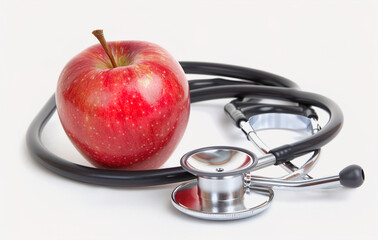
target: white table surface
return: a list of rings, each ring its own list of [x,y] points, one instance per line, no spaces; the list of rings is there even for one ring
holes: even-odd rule
[[[0,148],[1,152],[0,197],[0,239],[133,239],[159,238],[164,239],[227,239],[256,238],[273,239],[376,239],[378,232],[377,154],[378,114],[378,1],[188,1],[184,2],[172,1],[21,1],[0,0]],[[342,130],[335,140],[323,148],[322,158],[311,174],[316,177],[333,175],[349,164],[357,163],[365,169],[366,183],[360,188],[298,192],[276,191],[275,199],[270,209],[255,217],[239,221],[217,222],[198,220],[179,213],[170,204],[170,193],[176,184],[159,187],[137,188],[111,188],[80,183],[55,175],[35,163],[28,153],[25,142],[25,133],[33,118],[55,90],[57,79],[64,65],[75,55],[97,41],[90,33],[95,28],[103,28],[108,40],[138,39],[158,43],[179,60],[208,61],[246,66],[279,74],[297,82],[303,90],[319,93],[334,99],[344,111],[345,122]],[[192,105],[190,121],[183,140],[165,166],[177,166],[179,158],[186,152],[195,148],[221,144],[250,147],[241,132],[224,116],[222,100]],[[47,146],[55,152],[78,163],[87,164],[69,143],[56,116],[48,124],[43,138]],[[280,167],[267,172],[282,174]]]

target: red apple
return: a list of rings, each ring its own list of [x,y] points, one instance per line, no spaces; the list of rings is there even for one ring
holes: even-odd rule
[[[107,43],[111,53],[107,53],[100,44],[90,47],[73,58],[65,67],[59,77],[56,94],[56,100],[58,115],[65,131],[69,138],[75,146],[93,165],[103,168],[113,168],[139,170],[158,168],[167,160],[183,136],[188,120],[190,108],[189,89],[185,75],[179,63],[165,50],[156,44],[140,41],[120,41]],[[114,56],[114,65],[110,58]]]

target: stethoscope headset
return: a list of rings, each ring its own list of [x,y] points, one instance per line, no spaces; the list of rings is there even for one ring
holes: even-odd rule
[[[78,181],[98,185],[124,187],[137,187],[167,184],[192,180],[177,187],[172,193],[171,200],[174,206],[181,211],[196,217],[215,220],[224,220],[244,218],[257,214],[268,207],[274,195],[272,188],[295,188],[300,189],[341,186],[356,188],[361,186],[365,178],[362,168],[356,165],[348,166],[335,176],[313,180],[308,174],[319,158],[320,149],[334,138],[342,128],[343,114],[338,105],[330,99],[315,93],[301,91],[295,83],[282,77],[267,72],[243,67],[212,63],[196,62],[179,62],[186,73],[218,76],[212,79],[189,81],[191,103],[224,98],[235,98],[224,107],[226,112],[252,143],[260,149],[262,156],[258,157],[248,150],[229,146],[215,146],[198,149],[185,154],[181,160],[181,167],[177,167],[142,171],[128,171],[93,168],[76,164],[57,156],[45,147],[41,139],[41,134],[46,124],[56,110],[55,95],[51,97],[32,122],[27,133],[27,145],[32,156],[38,163],[56,174]],[[272,128],[308,131],[309,136],[296,142],[271,149],[265,145],[257,135],[257,131]],[[288,171],[288,175],[275,179],[253,176],[250,172],[273,165],[279,165]],[[313,107],[320,108],[329,114],[329,121],[321,128],[317,121],[319,117]],[[312,152],[310,158],[300,167],[295,166],[290,160]],[[265,99],[280,100],[273,103],[263,103]]]

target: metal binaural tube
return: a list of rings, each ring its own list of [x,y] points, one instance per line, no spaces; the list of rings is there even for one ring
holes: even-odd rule
[[[250,186],[260,186],[280,189],[285,190],[304,190],[326,188],[332,188],[342,186],[340,183],[340,179],[339,175],[334,175],[336,176],[332,176],[323,178],[306,180],[298,181],[289,181],[283,180],[267,179],[250,176]]]
[[[314,134],[319,131],[320,127],[316,119],[312,118],[308,118],[301,116],[290,114],[273,114],[264,114],[255,116],[255,118],[260,118],[264,120],[262,124],[253,117],[246,121],[240,120],[239,126],[247,136],[248,140],[256,146],[259,151],[259,155],[265,157],[264,155],[267,154],[269,155],[270,149],[259,137],[255,131],[261,129],[280,128],[284,128],[285,126],[289,129],[295,130],[298,129],[305,130]],[[307,162],[300,168],[299,168],[292,163],[288,162],[280,164],[281,167],[289,173],[287,175],[280,178],[278,178],[284,180],[295,179],[312,179],[312,177],[307,174],[317,162],[320,154],[320,150],[316,150]],[[299,121],[300,123],[298,126],[291,123],[294,121]],[[278,115],[278,120],[273,118]],[[262,168],[262,167],[254,169],[256,170]]]

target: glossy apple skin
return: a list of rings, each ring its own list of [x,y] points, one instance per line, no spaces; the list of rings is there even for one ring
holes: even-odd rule
[[[57,111],[64,130],[74,145],[84,157],[97,167],[136,170],[155,169],[160,167],[169,157],[176,147],[183,135],[187,125],[190,109],[190,102],[188,82],[180,65],[167,51],[155,44],[139,41],[108,42],[110,49],[114,56],[118,67],[112,68],[111,62],[100,44],[91,47],[85,50],[72,59],[65,67],[59,77],[56,94]]]

